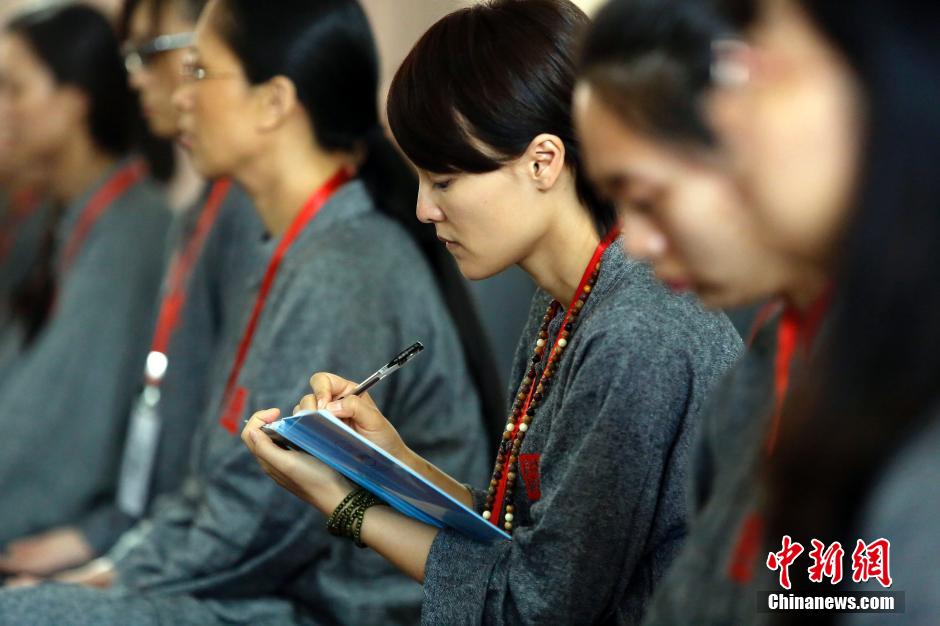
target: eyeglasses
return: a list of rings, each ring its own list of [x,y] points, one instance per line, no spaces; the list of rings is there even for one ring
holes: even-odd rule
[[[212,72],[201,66],[195,58],[188,58],[184,60],[182,68],[182,77],[188,82],[197,82],[209,79],[222,79],[237,78],[239,75],[233,72]]]
[[[125,46],[123,52],[125,67],[129,73],[134,73],[150,65],[155,57],[170,51],[187,48],[192,45],[194,37],[192,32],[185,32],[175,34],[163,35],[155,38],[150,41],[139,46],[129,44]]]

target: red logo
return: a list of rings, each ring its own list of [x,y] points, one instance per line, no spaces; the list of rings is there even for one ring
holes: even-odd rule
[[[892,583],[889,560],[890,542],[886,539],[880,538],[868,544],[859,538],[852,555],[853,571],[853,581],[857,583],[866,582],[872,578],[876,579],[883,587],[888,588]]]
[[[892,585],[890,570],[890,540],[880,538],[867,544],[859,538],[852,554],[852,580],[856,583],[863,583],[875,578],[886,589]],[[810,582],[822,583],[824,578],[829,578],[832,585],[838,584],[843,578],[843,559],[845,552],[839,541],[835,542],[828,546],[816,538],[811,540],[812,549],[808,554],[813,564],[807,569]],[[768,554],[766,565],[772,571],[779,570],[779,584],[786,589],[791,589],[788,567],[803,553],[804,549],[800,543],[792,541],[790,535],[785,535],[782,540],[782,550]]]
[[[766,564],[769,569],[773,571],[779,569],[779,584],[786,589],[791,589],[791,584],[789,574],[789,567],[804,550],[804,548],[799,542],[792,542],[790,535],[784,535],[782,542],[782,549],[778,552],[772,552],[768,554]]]
[[[824,543],[814,538],[810,541],[814,549],[809,552],[809,557],[813,560],[813,564],[808,569],[810,582],[822,583],[824,577],[829,578],[832,585],[838,584],[843,579],[843,572],[842,559],[845,554],[840,542],[835,542],[826,548]]]
[[[541,454],[534,453],[528,454],[520,454],[518,462],[521,475],[523,479],[529,500],[533,502],[537,501],[541,498],[540,481],[540,460]]]

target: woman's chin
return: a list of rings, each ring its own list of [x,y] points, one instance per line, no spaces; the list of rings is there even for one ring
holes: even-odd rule
[[[190,153],[192,161],[192,165],[199,175],[208,180],[212,180],[230,175],[230,172],[214,163],[210,160],[204,158],[196,151],[191,150]]]
[[[508,268],[477,263],[473,260],[462,256],[453,255],[459,270],[464,277],[469,280],[476,281],[487,279],[498,274]]]
[[[722,289],[711,287],[699,287],[695,292],[704,307],[711,310],[730,310],[744,308],[753,304],[756,299],[750,298],[743,292],[737,292],[731,289]]]

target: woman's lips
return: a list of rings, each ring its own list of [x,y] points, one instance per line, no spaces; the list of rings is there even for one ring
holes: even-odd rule
[[[193,143],[192,136],[188,134],[184,133],[179,136],[177,141],[180,146],[186,150],[191,150]]]
[[[445,244],[445,245],[448,250],[453,250],[461,245],[455,241],[451,240],[438,236],[439,241]]]

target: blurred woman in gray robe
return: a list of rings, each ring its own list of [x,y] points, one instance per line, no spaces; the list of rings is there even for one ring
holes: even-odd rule
[[[161,272],[169,215],[158,192],[137,160],[126,156],[131,144],[130,124],[133,105],[112,27],[100,13],[87,7],[67,6],[21,17],[10,24],[0,39],[0,65],[7,83],[8,109],[21,163],[43,168],[58,215],[54,253],[44,262],[45,275],[37,279],[50,304],[50,318],[26,353],[0,383],[0,420],[6,433],[0,442],[0,544],[75,518],[111,494],[128,412],[143,366]]]

